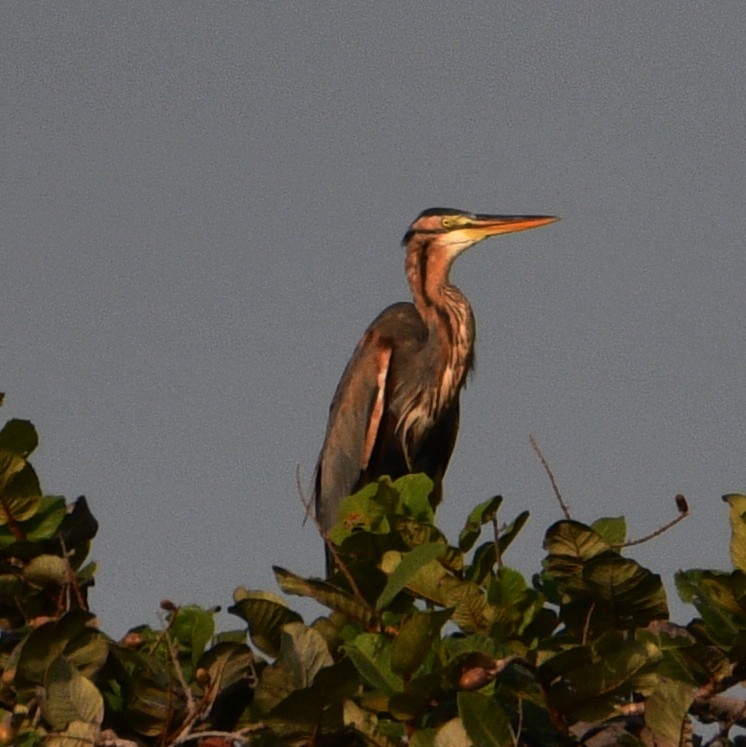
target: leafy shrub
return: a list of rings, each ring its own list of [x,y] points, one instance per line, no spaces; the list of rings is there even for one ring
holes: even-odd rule
[[[29,456],[38,443],[35,428],[26,421],[10,420],[0,432],[0,678],[0,744],[59,747],[198,744],[210,747],[229,745],[537,745],[683,745],[703,742],[694,732],[703,722],[718,721],[721,740],[746,717],[746,702],[725,692],[746,677],[746,496],[729,495],[733,572],[693,570],[678,572],[675,584],[682,599],[695,605],[700,616],[684,626],[671,623],[661,578],[623,555],[626,527],[623,517],[602,519],[589,526],[566,518],[547,529],[541,570],[529,581],[505,563],[505,556],[528,518],[526,511],[503,523],[500,496],[474,508],[454,545],[436,528],[428,497],[432,484],[422,474],[391,481],[385,477],[345,501],[344,520],[333,532],[338,570],[328,579],[305,578],[286,569],[274,568],[281,591],[314,599],[330,611],[309,625],[275,593],[238,588],[229,611],[242,620],[241,630],[215,633],[214,610],[163,602],[164,623],[160,630],[141,625],[116,642],[100,631],[86,599],[97,569],[87,558],[98,525],[83,497],[69,504],[61,497],[43,495]]]

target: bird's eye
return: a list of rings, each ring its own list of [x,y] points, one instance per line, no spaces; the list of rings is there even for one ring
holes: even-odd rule
[[[456,221],[455,217],[451,216],[444,216],[441,220],[442,227],[448,229],[453,227],[456,225]]]

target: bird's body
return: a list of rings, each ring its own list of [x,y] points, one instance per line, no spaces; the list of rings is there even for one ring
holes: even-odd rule
[[[435,482],[430,502],[437,506],[442,496],[442,480],[455,443],[459,421],[459,394],[474,363],[475,322],[471,306],[459,289],[449,283],[449,270],[454,260],[461,252],[490,235],[527,229],[557,220],[549,216],[484,216],[451,209],[436,208],[424,211],[414,222],[402,241],[407,250],[406,269],[414,303],[401,302],[388,307],[371,323],[356,348],[339,383],[331,405],[327,429],[316,472],[315,499],[317,520],[327,532],[336,524],[342,499],[384,474],[395,478],[411,472],[425,472]]]

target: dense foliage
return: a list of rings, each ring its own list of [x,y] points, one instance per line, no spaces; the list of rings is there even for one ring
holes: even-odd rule
[[[447,746],[468,745],[658,745],[662,747],[702,743],[702,722],[719,722],[709,744],[726,744],[733,726],[746,718],[746,702],[725,692],[746,677],[746,496],[729,495],[733,571],[688,570],[677,574],[677,593],[701,615],[685,626],[671,623],[661,578],[623,554],[626,530],[623,518],[600,519],[590,527],[566,518],[547,529],[542,567],[530,581],[505,562],[506,553],[528,518],[526,511],[505,523],[500,496],[476,506],[453,545],[435,526],[427,477],[416,475],[368,486],[345,503],[346,521],[333,531],[339,570],[329,579],[306,578],[277,567],[274,574],[283,593],[313,598],[330,612],[309,625],[276,593],[237,588],[230,611],[240,620],[240,630],[215,633],[214,610],[163,602],[163,627],[135,627],[119,642],[99,630],[86,598],[97,569],[87,558],[98,527],[84,497],[73,502],[43,493],[28,458],[38,441],[32,424],[12,419],[0,433],[0,745],[78,747],[86,745],[378,745]]]

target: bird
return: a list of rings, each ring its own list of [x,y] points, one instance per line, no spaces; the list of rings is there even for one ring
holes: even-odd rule
[[[401,240],[406,250],[405,269],[413,300],[391,304],[380,313],[363,334],[344,371],[330,405],[327,428],[315,471],[314,498],[316,521],[326,533],[338,523],[341,500],[386,474],[394,479],[405,474],[423,472],[434,481],[430,502],[435,508],[442,499],[442,481],[456,441],[459,425],[459,396],[474,365],[475,318],[467,297],[448,280],[453,261],[469,248],[489,237],[544,226],[559,219],[554,216],[477,214],[450,208],[429,208],[418,215]],[[334,568],[327,550],[327,570]]]

